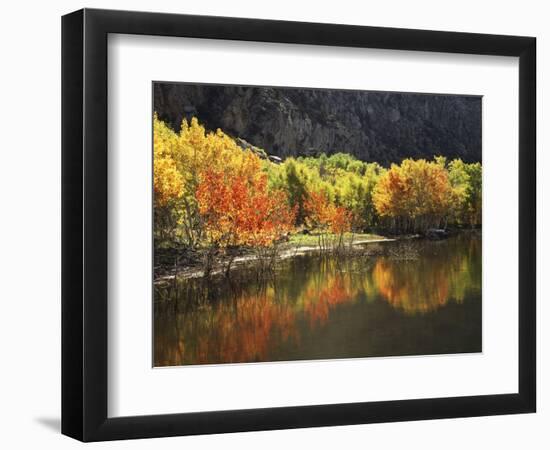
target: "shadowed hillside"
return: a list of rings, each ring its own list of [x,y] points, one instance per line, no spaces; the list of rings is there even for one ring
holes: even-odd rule
[[[210,129],[220,128],[235,137],[240,137],[255,146],[263,148],[269,153],[280,157],[314,155],[321,153],[333,154],[339,152],[349,153],[364,161],[376,161],[384,165],[400,161],[406,157],[431,159],[434,154],[475,162],[481,161],[481,98],[472,96],[436,95],[358,91],[228,86],[196,85],[176,83],[154,83],[154,108],[160,117],[178,131],[183,118],[195,116]]]

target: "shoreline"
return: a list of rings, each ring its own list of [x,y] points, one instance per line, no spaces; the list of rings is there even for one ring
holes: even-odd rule
[[[373,244],[382,244],[384,243],[419,239],[421,235],[406,235],[395,237],[383,237],[371,239],[360,239],[345,244],[346,250],[358,250],[363,247]],[[319,252],[319,246],[305,245],[287,245],[276,256],[276,261],[282,261],[286,259],[311,253]],[[204,270],[197,265],[186,268],[179,267],[177,271],[177,279],[187,279],[200,278],[204,276]],[[230,271],[249,263],[256,263],[261,259],[256,253],[247,253],[236,257],[232,260]],[[172,270],[171,273],[164,274],[155,278],[153,282],[155,285],[174,280],[176,274]],[[218,275],[224,272],[225,268],[222,259],[210,273],[210,275]],[[327,254],[331,254],[333,249],[329,249]]]

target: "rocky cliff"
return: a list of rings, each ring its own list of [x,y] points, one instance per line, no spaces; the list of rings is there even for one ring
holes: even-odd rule
[[[430,157],[439,154],[452,158],[459,157],[468,162],[481,161],[481,98],[470,96],[414,94],[404,93],[262,87],[222,86],[173,83],[154,83],[154,108],[161,119],[168,122],[178,131],[183,118],[197,117],[209,129],[220,128],[230,135],[244,139],[251,144],[265,149],[269,153],[283,157],[324,153],[348,152],[365,161],[377,161],[383,164],[398,162],[407,157]]]

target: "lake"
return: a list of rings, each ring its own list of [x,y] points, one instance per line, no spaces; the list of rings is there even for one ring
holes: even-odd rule
[[[245,266],[234,269],[229,279],[222,276],[209,279],[184,279],[155,287],[154,324],[154,366],[160,366],[304,360],[481,352],[482,348],[481,257],[481,235],[465,233],[445,240],[435,241],[421,240],[367,244],[364,255],[344,258],[322,257],[312,254],[301,255],[281,261],[272,279],[259,281]]]

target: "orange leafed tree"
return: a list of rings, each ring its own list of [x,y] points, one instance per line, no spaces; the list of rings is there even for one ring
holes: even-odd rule
[[[333,206],[331,212],[330,229],[332,233],[336,234],[341,235],[346,232],[350,231],[351,227],[352,219],[352,213],[345,208],[340,206]]]
[[[330,230],[332,233],[341,235],[351,229],[352,216],[350,211],[341,206],[337,206],[331,202],[325,192],[320,191],[318,192],[310,192],[308,198],[305,202],[306,218],[306,222],[310,227],[318,229],[323,232]]]
[[[400,166],[393,164],[390,169],[381,176],[374,190],[373,201],[379,216],[390,218],[394,224],[393,228],[399,231],[425,231],[428,227],[439,227],[450,216],[453,200],[453,189],[448,177],[448,173],[444,166],[437,161],[429,162],[423,159],[417,160],[405,159]]]
[[[282,190],[269,191],[267,187],[267,177],[263,172],[248,175],[214,170],[207,170],[202,174],[196,193],[199,209],[209,241],[214,245],[224,247],[243,245],[258,247],[265,247],[271,245],[283,235],[292,230],[295,216],[295,210],[289,207],[286,195]]]

